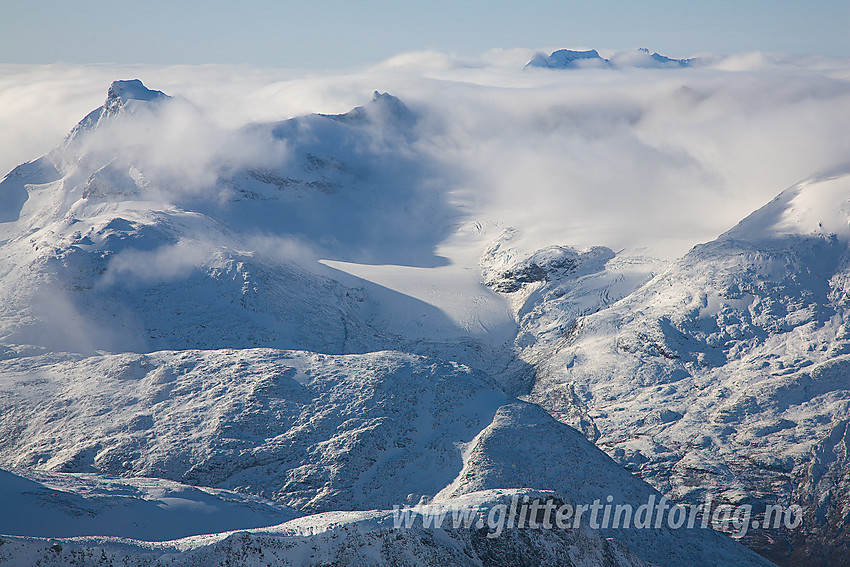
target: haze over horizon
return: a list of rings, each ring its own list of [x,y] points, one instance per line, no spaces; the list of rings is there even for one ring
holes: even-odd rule
[[[566,3],[537,0],[521,4],[477,0],[466,2],[390,2],[382,0],[354,3],[336,1],[313,3],[250,0],[241,3],[189,1],[174,3],[161,0],[117,6],[104,0],[70,3],[54,0],[6,4],[4,17],[8,24],[0,38],[0,63],[44,63],[195,64],[224,63],[307,69],[336,69],[371,65],[407,51],[435,50],[468,57],[491,49],[607,48],[616,50],[645,47],[679,58],[705,52],[728,54],[749,51],[850,56],[850,4],[837,0],[820,0],[806,3],[760,0],[745,2],[718,1],[685,3],[663,0],[639,3],[582,1]]]

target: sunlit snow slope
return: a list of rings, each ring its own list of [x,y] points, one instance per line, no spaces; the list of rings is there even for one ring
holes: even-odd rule
[[[800,532],[751,533],[749,543],[783,562],[830,564],[847,554],[847,443],[850,396],[850,336],[847,331],[850,270],[850,177],[846,169],[796,184],[712,242],[698,246],[649,283],[607,309],[584,317],[574,317],[554,300],[543,299],[536,307],[552,319],[572,322],[556,341],[538,341],[525,356],[539,361],[536,382],[529,397],[563,420],[581,428],[620,463],[674,497],[698,502],[711,495],[729,503],[749,502],[758,510],[769,504],[801,504],[808,514]],[[543,338],[540,328],[531,329]]]

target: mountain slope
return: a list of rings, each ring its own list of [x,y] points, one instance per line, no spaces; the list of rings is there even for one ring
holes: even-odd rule
[[[848,301],[850,222],[850,174],[836,173],[794,186],[713,242],[699,246],[637,291],[608,308],[577,320],[573,327],[540,349],[537,381],[529,398],[566,421],[575,423],[577,414],[591,423],[598,444],[622,464],[673,497],[700,502],[708,496],[731,503],[750,502],[759,510],[770,504],[799,504],[809,511],[803,527],[793,533],[751,534],[750,545],[782,561],[824,564],[846,552],[843,519],[850,504],[846,496],[846,444],[843,440],[848,414]]]

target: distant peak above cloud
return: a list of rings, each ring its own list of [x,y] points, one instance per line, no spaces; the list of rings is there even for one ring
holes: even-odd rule
[[[555,69],[590,68],[676,68],[689,67],[698,63],[699,59],[695,58],[687,59],[674,59],[655,52],[651,53],[645,48],[615,53],[610,59],[604,58],[595,50],[576,51],[566,49],[556,50],[547,56],[543,53],[537,53],[525,67],[535,67]]]
[[[602,58],[596,50],[576,51],[565,49],[560,49],[547,56],[543,53],[537,53],[525,67],[533,67],[556,68],[560,69],[584,67],[597,67],[610,66],[610,60]]]
[[[118,80],[112,82],[107,92],[107,97],[103,105],[89,113],[69,134],[66,138],[65,144],[70,143],[78,137],[81,132],[92,130],[103,120],[117,115],[126,110],[133,112],[141,107],[167,100],[173,98],[160,91],[148,89],[138,78],[129,80]]]
[[[650,60],[658,66],[683,67],[691,66],[698,62],[698,58],[678,59],[667,57],[656,52],[650,53],[648,49],[644,48],[639,48],[636,55],[645,57],[648,56]]]

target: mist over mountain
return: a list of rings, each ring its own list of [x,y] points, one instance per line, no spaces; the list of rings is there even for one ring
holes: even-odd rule
[[[525,73],[518,53],[470,62],[430,53],[403,57],[353,76],[262,79],[244,70],[217,70],[231,78],[194,91],[160,68],[163,83],[113,79],[102,105],[84,116],[43,156],[13,168],[0,185],[0,471],[4,474],[0,499],[27,510],[22,521],[1,517],[2,551],[15,561],[62,565],[76,557],[83,564],[224,564],[247,557],[276,564],[511,564],[534,558],[547,565],[725,565],[834,564],[845,554],[846,465],[845,294],[850,197],[847,168],[850,97],[845,65],[747,57],[674,60],[646,51],[603,58],[595,52],[556,52],[565,61],[601,61],[612,69],[606,76],[580,64],[569,73]],[[651,499],[695,503],[802,506],[803,527],[748,531],[738,542],[711,529],[607,527],[560,530],[515,529],[495,538],[473,528],[392,528],[394,505],[489,509],[513,498],[539,494],[575,506],[599,500],[637,507]]]

